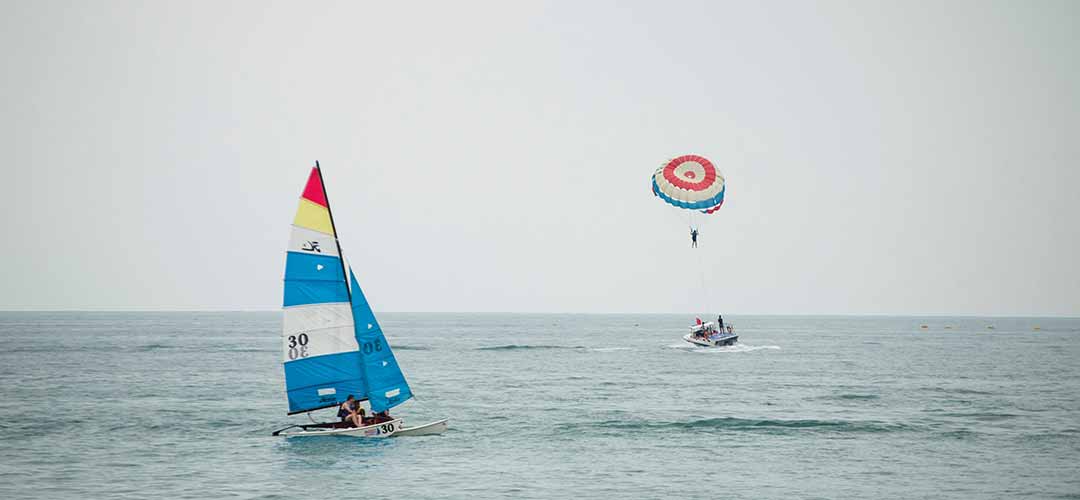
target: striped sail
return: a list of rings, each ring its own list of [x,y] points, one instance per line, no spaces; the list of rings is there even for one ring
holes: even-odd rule
[[[362,356],[362,369],[367,385],[366,396],[373,412],[382,412],[403,403],[412,397],[412,392],[401,371],[390,347],[351,269],[350,270],[352,313],[355,320],[355,338]]]
[[[311,171],[294,219],[287,254],[284,280],[283,329],[283,358],[286,388],[290,414],[336,405],[342,403],[350,393],[360,399],[368,392],[361,366],[361,355],[354,328],[353,313],[342,260],[320,171],[317,165]]]

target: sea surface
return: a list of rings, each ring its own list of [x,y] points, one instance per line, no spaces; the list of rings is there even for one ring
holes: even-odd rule
[[[691,347],[680,339],[691,319],[684,315],[381,314],[382,325],[418,399],[395,410],[411,425],[449,416],[452,428],[441,436],[386,439],[270,437],[271,431],[306,417],[285,415],[279,313],[0,313],[0,498],[323,498],[753,498],[879,499],[884,498],[1080,498],[1080,319],[897,317],[728,317],[742,337],[737,347],[713,349]]]

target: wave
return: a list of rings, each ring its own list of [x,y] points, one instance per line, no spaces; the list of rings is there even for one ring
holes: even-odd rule
[[[681,421],[617,420],[613,420],[583,425],[603,430],[636,431],[683,430],[692,432],[717,431],[800,432],[869,433],[880,433],[906,431],[914,429],[910,425],[877,421],[855,421],[806,419],[794,420],[772,419],[748,419],[732,417],[717,417],[704,419]]]
[[[937,434],[938,437],[947,439],[968,440],[976,438],[981,434],[975,431],[967,429],[961,429],[949,431],[941,432]]]
[[[150,344],[130,346],[125,350],[137,352],[145,352],[163,350],[192,350],[191,346],[175,345],[171,345],[156,343],[152,343]]]
[[[595,352],[607,352],[616,351],[629,350],[633,350],[633,348],[627,347],[608,347],[604,348],[591,348],[588,350]]]
[[[950,413],[943,413],[939,416],[969,418],[982,421],[995,421],[1004,420],[1021,417],[1021,415],[1007,413],[985,412],[954,412]]]
[[[548,345],[526,345],[508,344],[510,345],[492,346],[476,348],[476,350],[487,351],[498,351],[521,350],[535,350],[558,349],[569,349],[574,350],[586,348],[582,346],[570,346]]]
[[[424,351],[431,350],[431,348],[426,346],[420,346],[400,345],[396,345],[391,348],[394,350],[407,350]]]
[[[837,395],[828,397],[834,399],[847,400],[873,400],[880,399],[880,396],[871,394],[841,394]]]
[[[951,394],[983,395],[992,395],[995,393],[971,389],[961,388],[931,387],[921,387],[920,390],[932,392],[937,392]]]

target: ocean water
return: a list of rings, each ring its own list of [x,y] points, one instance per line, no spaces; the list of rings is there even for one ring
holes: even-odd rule
[[[452,428],[442,436],[372,440],[345,438],[274,438],[269,432],[304,416],[285,417],[278,313],[0,313],[0,373],[4,382],[0,402],[0,498],[831,498],[1080,498],[1080,323],[1079,319],[863,317],[729,317],[742,337],[737,347],[716,349],[695,348],[681,341],[688,317],[668,315],[382,314],[383,326],[418,398],[395,411],[411,425],[449,416]]]

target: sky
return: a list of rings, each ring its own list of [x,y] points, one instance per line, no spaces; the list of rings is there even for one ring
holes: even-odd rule
[[[834,2],[165,2],[0,0],[0,164],[2,168],[0,310],[274,310],[281,305],[284,253],[294,212],[311,164],[320,160],[343,249],[376,311],[549,312],[722,312],[726,314],[916,314],[1080,316],[1080,173],[1080,3],[1068,1]],[[725,206],[702,224],[699,249],[691,249],[685,220],[650,192],[650,174],[666,160],[684,154],[704,154],[728,180]]]

